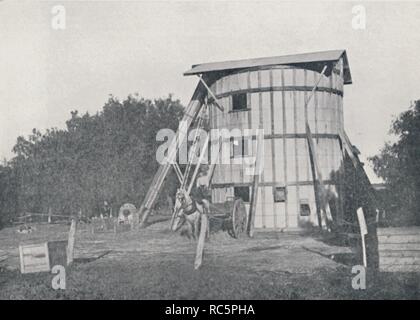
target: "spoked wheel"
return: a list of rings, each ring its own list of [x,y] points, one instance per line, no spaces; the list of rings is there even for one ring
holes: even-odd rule
[[[245,232],[246,232],[247,222],[247,216],[246,209],[244,203],[242,199],[237,199],[233,202],[233,206],[231,216],[231,224],[227,231],[230,236],[237,239],[240,238],[241,234]]]

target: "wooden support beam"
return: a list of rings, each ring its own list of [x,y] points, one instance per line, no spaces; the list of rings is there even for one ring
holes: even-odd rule
[[[358,166],[358,161],[354,154],[354,151],[349,139],[347,135],[344,130],[340,130],[339,132],[339,136],[341,141],[344,148],[343,151],[347,151],[347,153],[350,158],[352,162],[354,167],[357,168]]]
[[[160,166],[154,177],[149,189],[139,209],[134,216],[135,216],[134,224],[144,228],[147,224],[147,219],[159,192],[168,173],[171,166],[171,163],[175,161],[178,150],[178,147],[180,143],[184,142],[187,137],[189,128],[201,110],[206,92],[203,87],[202,82],[199,82],[191,100],[180,123],[175,139],[171,142],[166,163],[160,165]],[[141,222],[139,222],[141,216]]]
[[[311,170],[314,186],[315,199],[317,216],[318,222],[319,227],[322,228],[323,224],[323,221],[321,209],[321,197],[319,193],[319,189],[317,181],[315,163],[314,157],[314,153],[312,150],[314,144],[311,136],[309,133],[307,138],[309,155],[310,158]]]
[[[322,77],[325,73],[327,69],[327,65],[325,65],[321,72],[321,73],[315,85],[312,89],[306,100],[304,105],[306,110],[309,102],[312,98],[322,78]]]
[[[202,263],[203,254],[206,236],[206,235],[208,228],[208,219],[207,214],[203,213],[202,215],[201,213],[201,221],[200,232],[196,250],[196,255],[194,264],[194,268],[195,270],[199,269]]]
[[[323,180],[321,171],[317,157],[316,149],[313,140],[311,131],[307,122],[306,127],[307,138],[309,149],[310,154],[311,166],[315,168],[317,178],[314,182],[314,188],[318,188],[318,191],[315,191],[319,197],[322,214],[321,221],[322,219],[322,227],[327,228],[327,224],[326,223],[325,218],[332,222],[333,221],[327,197],[325,186]]]
[[[179,163],[174,162],[172,165],[179,181],[181,185],[183,183],[184,179],[184,177],[182,173],[178,164]]]
[[[254,168],[254,175],[253,179],[252,188],[251,201],[249,210],[247,231],[249,237],[253,237],[254,233],[254,227],[256,210],[257,206],[258,196],[258,190],[260,178],[261,165],[263,153],[264,144],[264,140],[263,131],[259,130],[257,138],[256,158],[256,162]]]
[[[214,173],[216,165],[217,161],[218,162],[220,155],[222,151],[223,142],[222,137],[220,137],[217,143],[218,143],[218,151],[215,156],[215,159],[212,158],[213,154],[212,153],[212,146],[210,146],[210,164],[208,172],[208,186],[210,186]],[[214,141],[211,141],[211,143],[214,143]]]
[[[318,223],[322,222],[321,223],[320,227],[326,229],[327,227],[326,219],[333,223],[332,217],[327,197],[325,186],[323,182],[322,174],[320,169],[315,146],[310,128],[308,120],[306,122],[306,133],[308,145],[310,159],[312,171],[312,176],[314,180],[314,189],[317,208]],[[327,69],[325,65],[315,85],[312,89],[311,92],[305,102],[304,106],[305,110],[305,114],[307,114],[308,103],[312,98],[316,89],[320,82],[323,76]]]
[[[200,151],[200,155],[197,163],[192,177],[187,190],[187,194],[189,195],[191,191],[195,181],[197,175],[202,162],[203,162],[204,156],[206,153],[206,149],[208,148],[209,136],[208,134],[204,142],[203,147]]]
[[[180,206],[178,198],[176,196],[175,203],[173,209],[173,210],[170,222],[170,230],[175,231],[174,225],[176,218],[176,216],[178,212],[177,208],[181,207]]]
[[[188,159],[188,161],[184,174],[184,178],[183,183],[182,183],[180,188],[182,189],[186,189],[188,181],[187,181],[190,174],[190,172],[192,165],[192,160],[194,159]],[[188,152],[187,156],[188,158],[190,154],[195,155],[197,150],[197,147],[199,139],[199,130],[196,130],[195,133],[193,140],[193,144],[190,151]],[[201,129],[203,122],[203,117],[199,114],[199,119],[198,123],[197,128]],[[202,113],[205,112],[205,107],[201,110],[200,114]]]
[[[176,156],[179,149],[179,145],[184,142],[188,135],[188,130],[193,122],[199,114],[205,101],[207,106],[207,97],[208,93],[212,97],[214,105],[224,112],[224,108],[219,104],[217,98],[201,75],[199,75],[199,82],[192,98],[187,108],[175,138],[171,143],[166,163],[160,165],[160,166],[154,177],[150,187],[139,209],[134,216],[134,225],[137,226],[143,227],[147,226],[147,220],[151,209],[156,199],[170,168],[172,163],[175,162]],[[183,180],[180,187],[185,189],[191,165],[189,163],[183,176]],[[179,172],[177,172],[178,178],[180,177]],[[139,221],[141,217],[141,222]]]
[[[194,172],[187,190],[186,191],[188,195],[189,195],[191,191],[199,169],[204,157],[207,146],[208,146],[209,136],[207,136],[202,149],[200,152],[200,156],[196,165]],[[177,210],[176,212],[175,208],[179,208],[178,198],[176,200],[170,223],[170,229],[174,231],[174,224],[177,219],[176,218]],[[184,183],[181,183],[181,188],[183,187]],[[186,181],[185,175],[183,181]]]
[[[361,173],[359,176],[361,180],[361,183],[366,185],[369,194],[367,195],[369,196],[372,208],[377,208],[377,201],[375,192],[365,171],[362,164],[359,159],[355,154],[351,143],[349,138],[344,130],[339,131],[339,137],[341,141],[343,148],[343,158],[347,154],[350,158],[356,171]]]
[[[201,75],[198,76],[201,82],[205,87],[212,98],[213,98],[214,102],[213,102],[216,107],[218,108],[223,112],[224,112],[224,108],[218,102],[218,100],[214,93],[212,91],[207,84],[203,79]]]

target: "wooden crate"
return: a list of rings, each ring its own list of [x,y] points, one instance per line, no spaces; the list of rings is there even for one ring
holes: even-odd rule
[[[27,273],[46,272],[50,271],[50,263],[48,245],[47,241],[42,243],[36,244],[20,245],[19,250],[21,269],[21,273]]]
[[[400,228],[378,228],[379,265],[380,271],[391,272],[420,272],[420,227],[404,227]]]
[[[73,218],[70,228],[69,234],[67,240],[57,240],[39,243],[29,244],[21,244],[19,247],[20,262],[21,268],[21,273],[25,273],[46,272],[56,265],[69,266],[73,261],[75,237],[77,224],[77,220]]]

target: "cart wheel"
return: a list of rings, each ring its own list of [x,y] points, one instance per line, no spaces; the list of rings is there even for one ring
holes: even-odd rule
[[[234,238],[239,239],[242,233],[246,232],[247,220],[247,215],[244,203],[242,199],[236,199],[233,204],[233,206],[231,216],[231,225],[229,229],[228,230],[229,235]]]

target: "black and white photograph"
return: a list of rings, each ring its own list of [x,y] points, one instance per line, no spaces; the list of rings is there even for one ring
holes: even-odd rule
[[[420,300],[420,1],[333,1],[179,0],[95,1],[91,0],[35,1],[0,1],[0,300],[112,300],[159,301],[155,318],[211,318],[223,315],[233,318],[261,315],[262,308],[252,301],[329,300]]]

